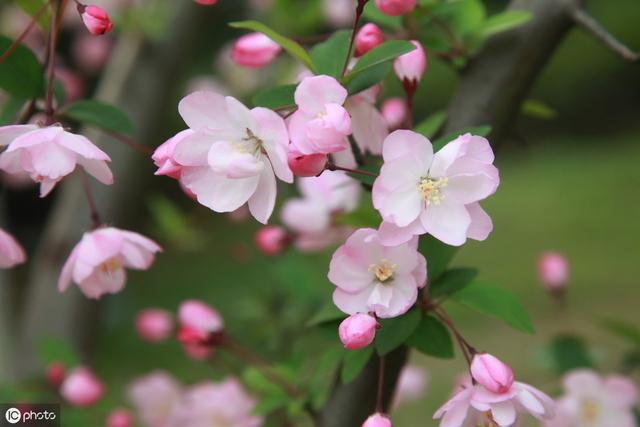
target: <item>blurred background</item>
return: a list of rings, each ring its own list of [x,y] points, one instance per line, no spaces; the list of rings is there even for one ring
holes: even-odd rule
[[[640,70],[606,50],[590,36],[574,29],[557,50],[529,96],[535,107],[523,110],[496,158],[502,180],[498,193],[483,204],[494,220],[494,231],[486,242],[469,242],[454,258],[453,265],[478,267],[480,279],[510,289],[528,309],[537,332],[529,336],[452,304],[445,305],[465,336],[478,347],[499,355],[515,369],[518,378],[557,395],[560,387],[551,352],[560,335],[575,337],[604,372],[626,369],[638,378],[639,343],[614,332],[604,324],[613,320],[639,328],[640,266],[637,240],[640,235]],[[201,298],[219,309],[233,335],[270,359],[304,360],[311,349],[321,352],[336,344],[338,338],[303,326],[330,296],[333,286],[325,278],[332,249],[315,254],[288,252],[275,258],[263,256],[254,246],[255,221],[216,214],[186,198],[174,180],[153,177],[152,161],[112,139],[100,137],[101,147],[114,157],[116,183],[112,188],[95,190],[106,221],[139,231],[159,241],[165,249],[149,272],[132,272],[124,292],[95,302],[81,301],[75,287],[65,294],[56,294],[57,269],[40,271],[40,280],[50,287],[51,299],[30,316],[23,313],[36,307],[27,302],[34,282],[28,265],[1,276],[4,326],[18,325],[26,315],[39,330],[19,345],[30,365],[21,367],[3,341],[0,351],[4,364],[0,385],[1,402],[42,393],[42,375],[47,359],[62,352],[76,329],[83,329],[82,356],[107,383],[107,397],[89,410],[70,410],[65,425],[100,425],[109,409],[126,403],[125,388],[132,378],[162,368],[186,383],[225,376],[225,366],[188,360],[176,341],[152,345],[139,340],[133,326],[135,316],[142,308],[161,307],[174,312],[180,300]],[[288,57],[282,57],[267,68],[255,71],[238,68],[229,60],[229,43],[242,34],[225,23],[255,17],[291,37],[305,37],[349,27],[351,18],[338,0],[221,1],[216,7],[204,8],[186,0],[95,1],[113,15],[117,31],[103,38],[88,38],[73,15],[63,29],[58,75],[69,98],[99,97],[116,103],[132,115],[137,143],[154,148],[185,126],[177,113],[178,99],[196,88],[210,88],[248,102],[257,89],[269,84],[291,82],[300,71]],[[0,216],[3,226],[13,232],[42,261],[42,239],[56,227],[74,243],[88,224],[82,193],[60,189],[46,200],[37,199],[34,186],[3,176]],[[406,427],[434,425],[429,416],[449,395],[455,376],[465,370],[462,356],[442,361],[413,353],[411,363],[427,370],[428,382],[423,396],[398,408],[393,422]],[[427,51],[430,65],[416,97],[416,122],[446,108],[456,86],[457,71]],[[640,49],[640,3],[636,0],[590,1],[588,11],[630,47]],[[535,272],[539,255],[548,249],[560,252],[570,261],[571,273],[565,300],[553,299],[540,284]],[[25,13],[9,1],[0,5],[0,33],[14,38],[29,21]],[[53,245],[46,261],[60,267],[69,247]],[[13,121],[10,100],[0,92],[3,124]],[[403,93],[392,76],[384,84],[383,98]],[[38,319],[63,319],[70,309],[75,315],[47,331]],[[503,9],[504,1],[484,0],[488,13]],[[27,42],[37,53],[43,42],[35,31]],[[2,327],[4,334],[26,336],[20,326]],[[296,189],[282,187],[279,202]],[[61,199],[72,208],[60,211]]]

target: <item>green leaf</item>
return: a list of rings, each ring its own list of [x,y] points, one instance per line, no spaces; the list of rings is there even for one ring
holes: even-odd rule
[[[446,119],[446,111],[438,111],[429,116],[414,128],[414,131],[419,133],[423,135],[428,138],[433,138],[438,131],[442,126]]]
[[[454,132],[449,133],[433,141],[433,146],[434,152],[437,151],[443,147],[448,143],[454,140],[460,136],[469,133],[476,136],[480,136],[484,137],[488,135],[491,131],[491,126],[487,125],[483,125],[481,126],[471,127],[462,129]]]
[[[307,323],[307,327],[311,327],[338,320],[343,320],[347,315],[341,311],[332,303],[327,303],[317,311]]]
[[[15,3],[31,17],[35,16],[45,4],[50,2],[47,0],[15,0]],[[48,7],[46,11],[43,12],[37,21],[39,27],[46,31],[50,23],[51,17],[51,7]]]
[[[12,124],[23,107],[27,101],[25,99],[16,97],[11,97],[6,100],[2,106],[2,112],[0,115],[0,126]]]
[[[344,85],[349,93],[353,95],[369,88],[385,79],[392,69],[392,62],[385,62],[360,73]]]
[[[62,339],[53,337],[48,337],[41,340],[37,343],[37,353],[40,363],[45,367],[53,362],[58,362],[69,368],[75,366],[79,363],[79,358],[77,354],[70,344]]]
[[[316,68],[318,74],[328,75],[338,79],[342,78],[342,73],[349,46],[350,36],[350,31],[344,30],[336,32],[327,40],[314,46],[310,52],[310,55]]]
[[[532,17],[531,12],[522,10],[509,10],[493,15],[486,19],[475,32],[480,36],[486,38],[498,33],[512,29],[529,21]]]
[[[413,308],[401,316],[389,319],[380,319],[381,328],[377,331],[375,341],[375,346],[377,353],[381,356],[385,355],[404,344],[414,331],[420,322],[421,318],[420,312],[417,309]]]
[[[93,125],[108,131],[119,133],[128,134],[132,133],[134,129],[133,125],[126,113],[114,106],[100,101],[90,100],[81,100],[71,105],[64,111],[64,115],[80,122],[84,124]]]
[[[534,333],[535,331],[526,310],[513,294],[503,289],[493,285],[476,282],[451,295],[451,299],[481,313],[496,317],[504,321],[517,330],[527,333]]]
[[[604,328],[620,337],[626,339],[630,343],[640,348],[640,329],[636,326],[619,320],[609,319],[603,319],[600,323]]]
[[[446,22],[448,26],[459,39],[468,33],[478,28],[485,21],[486,15],[486,11],[484,5],[481,0],[453,0],[438,4],[432,7],[430,15]]]
[[[393,30],[398,30],[402,29],[402,18],[398,16],[393,17],[387,15],[383,13],[375,6],[373,2],[368,2],[365,7],[363,14],[364,19],[378,24],[389,28]]]
[[[33,52],[21,44],[0,64],[0,87],[14,97],[26,99],[40,97],[44,92],[44,79],[41,66]],[[0,52],[4,53],[12,45],[13,41],[6,37],[0,35]]]
[[[450,246],[443,243],[430,235],[420,237],[418,251],[423,254],[427,260],[429,280],[433,281],[438,280],[445,271],[460,247]]]
[[[344,358],[341,373],[341,380],[344,385],[354,380],[366,365],[373,353],[374,348],[371,345],[358,350],[348,350]]]
[[[381,218],[378,212],[370,206],[361,206],[357,210],[344,214],[339,214],[334,218],[335,224],[348,225],[358,228],[377,228],[381,222]]]
[[[524,102],[521,107],[521,114],[534,118],[545,120],[550,120],[556,118],[558,114],[555,110],[550,107],[542,102],[537,100],[529,99]]]
[[[247,367],[242,374],[243,381],[248,387],[262,395],[267,396],[287,396],[286,392],[280,385],[273,382],[266,377],[264,375],[260,370],[254,367]]]
[[[452,339],[448,330],[439,320],[434,317],[429,315],[424,315],[413,333],[407,341],[410,346],[427,355],[442,358],[452,358],[454,354]]]
[[[264,34],[278,44],[293,57],[298,60],[315,73],[316,71],[315,67],[311,58],[302,46],[295,41],[291,39],[281,35],[260,22],[250,20],[248,21],[243,21],[233,22],[229,24],[232,28],[244,29],[259,32]]]
[[[390,40],[392,41],[387,41],[368,52],[360,58],[350,73],[346,76],[345,81],[347,84],[360,74],[382,64],[390,61],[401,55],[405,54],[416,49],[416,48],[412,43],[402,40]]]
[[[586,344],[582,338],[574,335],[562,335],[554,338],[551,344],[551,351],[555,366],[556,372],[560,375],[577,368],[593,368],[593,363]]]
[[[448,270],[435,281],[429,285],[429,296],[434,299],[448,296],[459,291],[471,283],[476,277],[478,273],[478,270],[474,268],[453,268],[455,269]]]
[[[296,88],[296,85],[283,85],[279,86],[271,87],[258,92],[252,99],[254,105],[271,109],[292,109],[296,107],[294,96]]]
[[[257,403],[252,412],[255,415],[266,415],[277,410],[282,408],[288,405],[290,401],[290,397],[287,395],[283,395],[278,395],[268,396],[262,399]]]

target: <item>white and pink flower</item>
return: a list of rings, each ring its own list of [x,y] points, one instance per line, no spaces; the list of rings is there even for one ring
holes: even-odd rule
[[[26,261],[26,254],[23,248],[12,235],[0,228],[0,268],[10,268],[23,263]]]
[[[431,142],[420,134],[406,130],[398,130],[389,135],[383,146],[384,163],[373,187],[373,205],[381,214],[384,220],[380,227],[380,241],[389,246],[409,241],[413,236],[429,233],[446,244],[460,246],[468,239],[484,240],[492,230],[492,221],[478,203],[495,192],[499,184],[498,170],[493,166],[494,154],[486,138],[465,134],[449,143],[434,155]]]
[[[138,419],[146,427],[169,427],[168,423],[171,416],[178,406],[182,395],[182,390],[180,384],[171,376],[163,371],[156,371],[137,379],[129,385],[127,395],[134,408]]]
[[[217,311],[207,304],[199,300],[188,300],[181,303],[178,312],[178,320],[180,327],[178,334],[178,339],[183,345],[185,352],[192,358],[198,360],[203,360],[210,356],[214,348],[214,338],[223,332],[224,328],[223,320]]]
[[[336,287],[333,296],[333,301],[339,309],[348,314],[373,312],[380,318],[389,318],[401,315],[410,309],[416,301],[419,289],[425,286],[427,275],[426,259],[417,251],[417,237],[409,242],[395,246],[385,246],[381,244],[377,230],[364,228],[355,231],[333,255],[328,275],[329,279]]]
[[[174,325],[173,316],[166,310],[158,308],[149,308],[140,311],[136,317],[135,322],[135,326],[139,336],[144,340],[150,342],[160,342],[166,340],[172,333]]]

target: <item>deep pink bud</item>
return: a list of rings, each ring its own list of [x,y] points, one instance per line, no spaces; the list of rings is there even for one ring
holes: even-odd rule
[[[139,335],[143,340],[151,342],[159,342],[165,340],[170,336],[173,329],[173,319],[171,313],[162,309],[151,308],[140,311],[136,317],[135,326]]]
[[[197,3],[201,5],[214,5],[219,1],[217,0],[193,0]]]
[[[408,113],[408,109],[405,100],[396,97],[387,99],[381,106],[381,112],[388,126],[389,130],[395,130],[401,127],[405,121]]]
[[[104,392],[104,387],[102,382],[86,367],[77,367],[71,371],[62,384],[60,390],[61,395],[72,405],[82,407],[90,406],[101,398]]]
[[[363,313],[356,313],[343,320],[339,327],[339,336],[342,343],[346,349],[353,350],[362,348],[368,346],[375,338],[377,323],[376,319],[371,315]]]
[[[51,362],[46,368],[46,372],[45,374],[47,382],[56,387],[60,385],[63,381],[65,377],[66,373],[66,369],[65,365],[60,362]]]
[[[557,291],[565,288],[569,278],[569,265],[567,259],[562,254],[555,252],[544,252],[541,256],[538,262],[538,276],[540,281],[545,288],[551,291]]]
[[[427,61],[425,52],[422,46],[418,41],[413,40],[411,41],[416,47],[416,49],[398,57],[394,62],[394,70],[400,81],[404,81],[416,83],[420,81],[426,69]]]
[[[103,9],[94,5],[85,6],[87,5],[78,4],[77,8],[86,27],[92,35],[101,35],[112,30],[113,25],[107,12]]]
[[[488,390],[494,393],[501,394],[509,391],[514,381],[514,375],[512,369],[507,365],[495,357],[487,353],[479,353],[474,356],[470,370],[474,379]]]
[[[386,416],[380,413],[376,413],[367,418],[361,427],[392,427],[392,423],[390,419]]]
[[[178,312],[178,319],[181,327],[193,329],[205,335],[212,333],[223,331],[223,322],[218,312],[204,302],[197,300],[188,300],[181,303]]]
[[[372,23],[367,23],[357,33],[355,40],[355,45],[356,47],[355,52],[356,56],[361,56],[384,42],[384,34],[378,26]]]
[[[267,65],[273,61],[281,51],[280,46],[264,34],[258,32],[254,32],[241,37],[234,43],[231,54],[233,61],[238,65],[251,68],[258,68]]]
[[[375,0],[375,3],[378,9],[385,14],[391,16],[398,16],[406,14],[412,11],[416,7],[417,0]]]
[[[285,229],[279,226],[269,225],[261,228],[256,232],[255,239],[256,244],[259,250],[266,255],[278,255],[288,246],[290,239]]]
[[[134,421],[133,416],[130,411],[120,408],[114,410],[109,413],[106,420],[106,427],[131,427],[134,425]]]
[[[294,175],[301,177],[310,177],[319,175],[324,169],[327,163],[327,155],[320,153],[304,155],[294,151],[290,151],[288,154],[288,164]]]

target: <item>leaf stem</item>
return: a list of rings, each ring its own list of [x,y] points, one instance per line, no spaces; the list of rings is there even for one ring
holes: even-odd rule
[[[336,171],[343,171],[355,174],[358,174],[371,177],[377,178],[379,176],[375,173],[363,170],[349,168],[338,166],[332,163],[328,162],[326,166],[325,165],[325,170]]]
[[[80,174],[83,188],[88,204],[90,212],[90,216],[92,224],[92,229],[98,229],[102,224],[98,210],[88,182],[87,175],[85,171],[81,169]]]
[[[385,356],[379,356],[379,366],[377,387],[376,402],[376,412],[381,413],[383,412],[383,394],[385,371]]]
[[[52,125],[55,121],[55,110],[53,105],[54,99],[53,83],[54,81],[55,69],[56,49],[59,27],[59,15],[61,15],[62,9],[60,0],[54,0],[56,3],[55,11],[52,15],[51,26],[49,33],[49,41],[47,63],[47,84],[45,104],[46,125]]]

